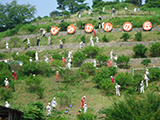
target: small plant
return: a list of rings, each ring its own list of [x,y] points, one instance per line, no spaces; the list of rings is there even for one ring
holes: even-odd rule
[[[99,62],[100,66],[100,67],[104,65],[105,67],[107,64],[107,62],[109,58],[108,56],[99,54],[99,55],[96,56],[96,60]]]
[[[11,99],[13,97],[12,92],[12,90],[11,89],[7,90],[4,88],[2,88],[0,89],[1,99],[5,101]]]
[[[126,41],[132,36],[127,33],[123,33],[121,37],[119,38],[122,39],[125,41]]]
[[[149,64],[150,62],[151,64],[151,60],[150,59],[146,59],[144,60],[140,63],[147,67]]]
[[[106,36],[105,34],[102,39],[104,42],[109,42],[109,40]]]
[[[66,41],[67,40],[63,38],[62,41],[64,45]]]
[[[81,38],[81,42],[82,40],[84,44],[85,43],[86,37],[84,34]]]
[[[83,23],[82,21],[78,21],[77,20],[76,25],[79,29],[82,29]]]
[[[142,41],[142,32],[137,32],[135,35],[135,39],[138,41]]]

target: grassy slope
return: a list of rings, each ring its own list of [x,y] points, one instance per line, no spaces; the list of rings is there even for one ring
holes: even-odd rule
[[[67,91],[72,91],[72,95],[71,96],[72,100],[73,108],[70,112],[73,116],[69,117],[69,119],[76,119],[75,115],[76,115],[78,110],[80,107],[80,100],[83,95],[86,95],[86,102],[88,106],[88,110],[96,114],[99,109],[103,107],[108,107],[112,105],[115,100],[117,102],[123,98],[121,97],[113,96],[109,97],[105,95],[104,91],[97,89],[95,84],[91,82],[91,76],[84,85],[85,86],[82,86],[82,82],[75,86],[69,86],[69,89],[65,90]],[[21,111],[24,106],[33,101],[39,101],[43,103],[46,108],[47,104],[47,103],[51,101],[53,97],[57,95],[58,92],[62,92],[66,91],[61,89],[65,86],[65,83],[61,82],[59,84],[55,83],[55,76],[52,76],[48,78],[42,77],[43,81],[42,83],[46,89],[45,90],[43,99],[38,99],[36,95],[32,93],[28,93],[25,88],[25,86],[24,79],[18,81],[15,86],[16,90],[14,94],[14,98],[10,101],[12,107],[20,107]],[[114,52],[115,53],[119,55],[125,53],[129,54],[128,55],[128,56],[132,56],[132,47],[113,47],[115,48],[109,47],[104,47],[102,52],[108,56],[112,48]],[[80,41],[80,37],[83,35],[74,35],[70,36],[53,36],[51,37],[53,41],[52,44],[59,44],[59,40],[65,38],[67,44],[72,43],[79,43]],[[102,38],[104,34],[106,34],[110,41],[113,42],[121,41],[120,37],[122,34],[122,32],[117,32],[116,35],[114,31],[109,33],[98,33],[99,38],[101,43],[102,42]],[[143,36],[143,41],[153,41],[158,40],[160,39],[160,35],[155,32],[151,31],[149,32],[142,32]],[[42,51],[39,53],[40,59],[44,60],[44,56],[47,55],[48,57],[54,52],[63,52],[60,50],[55,50],[53,51],[49,50],[45,50],[47,51]],[[47,37],[43,38],[41,38],[41,45],[46,45],[47,43]],[[58,103],[57,109],[61,111],[65,110],[67,106],[65,106],[61,107]],[[128,34],[131,34],[131,39],[128,41],[135,41],[134,36],[135,32],[131,32]],[[30,40],[32,45],[35,45],[37,39],[33,38],[31,39]],[[90,35],[86,34],[86,41],[88,44],[90,36]],[[43,19],[36,22],[50,21],[49,18],[47,19]],[[0,48],[4,48],[4,43],[0,41]],[[129,6],[128,4],[128,9],[133,10],[134,6]],[[86,11],[86,14],[82,14],[82,18],[88,16]],[[25,43],[21,43],[21,46],[23,47],[27,44]],[[0,101],[0,105],[4,105],[4,101]],[[158,83],[153,84],[152,82],[153,86],[157,86],[160,84]],[[106,10],[107,11],[111,9],[111,7],[107,7]],[[99,16],[98,12],[92,16]],[[74,15],[70,17],[73,18],[78,15]],[[123,10],[122,12],[117,14],[124,14]],[[57,96],[57,102],[59,102],[59,98]],[[19,32],[19,34],[25,34],[20,32]],[[39,29],[37,29],[36,33],[37,33]],[[61,78],[60,81],[64,81]],[[1,34],[0,36],[4,33],[0,33]],[[7,55],[10,57],[10,54]],[[21,53],[19,54],[23,54],[25,53]],[[102,115],[98,115],[99,117]],[[109,15],[108,12],[107,15]],[[59,86],[60,88],[57,87]]]

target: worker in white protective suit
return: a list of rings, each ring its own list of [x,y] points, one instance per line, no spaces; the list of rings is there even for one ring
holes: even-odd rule
[[[48,110],[47,117],[50,115],[51,117],[51,106],[49,102],[46,108]]]
[[[94,62],[93,60],[94,63],[95,68],[96,66],[96,60],[94,58]]]
[[[111,50],[110,54],[110,58],[112,61],[113,55],[113,50]]]
[[[146,82],[146,87],[148,87],[148,82],[149,78],[148,78],[147,74],[144,74],[144,78]]]
[[[120,96],[120,91],[119,93],[120,84],[119,86],[116,82],[115,90],[116,88],[116,95]]]
[[[57,102],[56,103],[56,98],[54,97],[52,101],[51,105],[53,109],[53,111],[56,110]]]
[[[94,46],[94,43],[91,35],[90,42],[91,46]]]
[[[84,113],[88,112],[87,111],[87,105],[85,103],[83,107],[84,109]]]
[[[96,43],[99,43],[99,39],[97,35],[96,38]]]
[[[12,106],[8,103],[8,101],[5,102],[5,107],[9,108],[10,107]]]
[[[140,86],[141,86],[140,89],[140,93],[144,93],[144,85],[143,81],[141,81]]]
[[[83,42],[82,41],[78,44],[80,45],[80,50],[83,46]]]
[[[146,75],[149,75],[150,74],[147,68],[146,69]]]

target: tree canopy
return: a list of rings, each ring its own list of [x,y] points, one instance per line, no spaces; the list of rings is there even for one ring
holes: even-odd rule
[[[17,2],[18,1],[14,0],[12,2],[8,4],[7,2],[6,5],[4,5],[0,4],[0,27],[1,31],[13,28],[17,25],[23,23],[24,23],[32,19],[33,17],[34,19],[34,14],[36,13],[36,9],[35,6],[33,6],[29,4],[25,4],[21,5],[17,4]]]
[[[63,11],[61,12],[66,11],[67,8],[70,12],[71,13],[75,13],[79,11],[83,10],[87,8],[87,4],[89,3],[84,3],[85,0],[57,0],[58,7],[56,8]]]

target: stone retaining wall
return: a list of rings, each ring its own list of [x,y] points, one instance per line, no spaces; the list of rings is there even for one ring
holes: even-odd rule
[[[35,51],[50,50],[58,49],[60,48],[59,45],[48,45],[44,46],[32,46],[29,48],[28,49],[20,48],[4,49],[0,49],[0,53],[11,52],[20,52],[31,51]],[[95,44],[99,47],[111,47],[126,46],[134,46],[140,44],[147,46],[151,46],[153,43],[157,43],[154,41],[150,41],[146,42],[113,42],[103,43]],[[79,44],[64,44],[63,48],[65,49],[66,48],[72,49],[79,48]],[[84,44],[83,47],[85,47],[89,45],[90,44]]]
[[[16,36],[16,37],[20,38],[22,40],[26,39],[27,38],[36,38],[38,36],[39,37],[43,35],[39,33],[40,34],[34,34],[26,35],[22,35]],[[122,28],[113,28],[112,32],[124,32]],[[76,30],[74,34],[88,34],[83,30]],[[60,32],[56,35],[61,36],[65,36],[69,34],[65,31],[61,31],[63,32]],[[95,29],[96,31],[96,33],[99,33],[106,32],[102,29]],[[143,29],[141,28],[133,28],[132,31],[143,31]],[[151,31],[160,31],[160,27],[155,27],[151,29],[153,30]],[[6,38],[4,38],[0,41],[9,41],[11,37],[5,37]],[[51,34],[50,33],[46,33],[46,36],[51,36]],[[14,38],[15,36],[13,36],[12,37]]]

